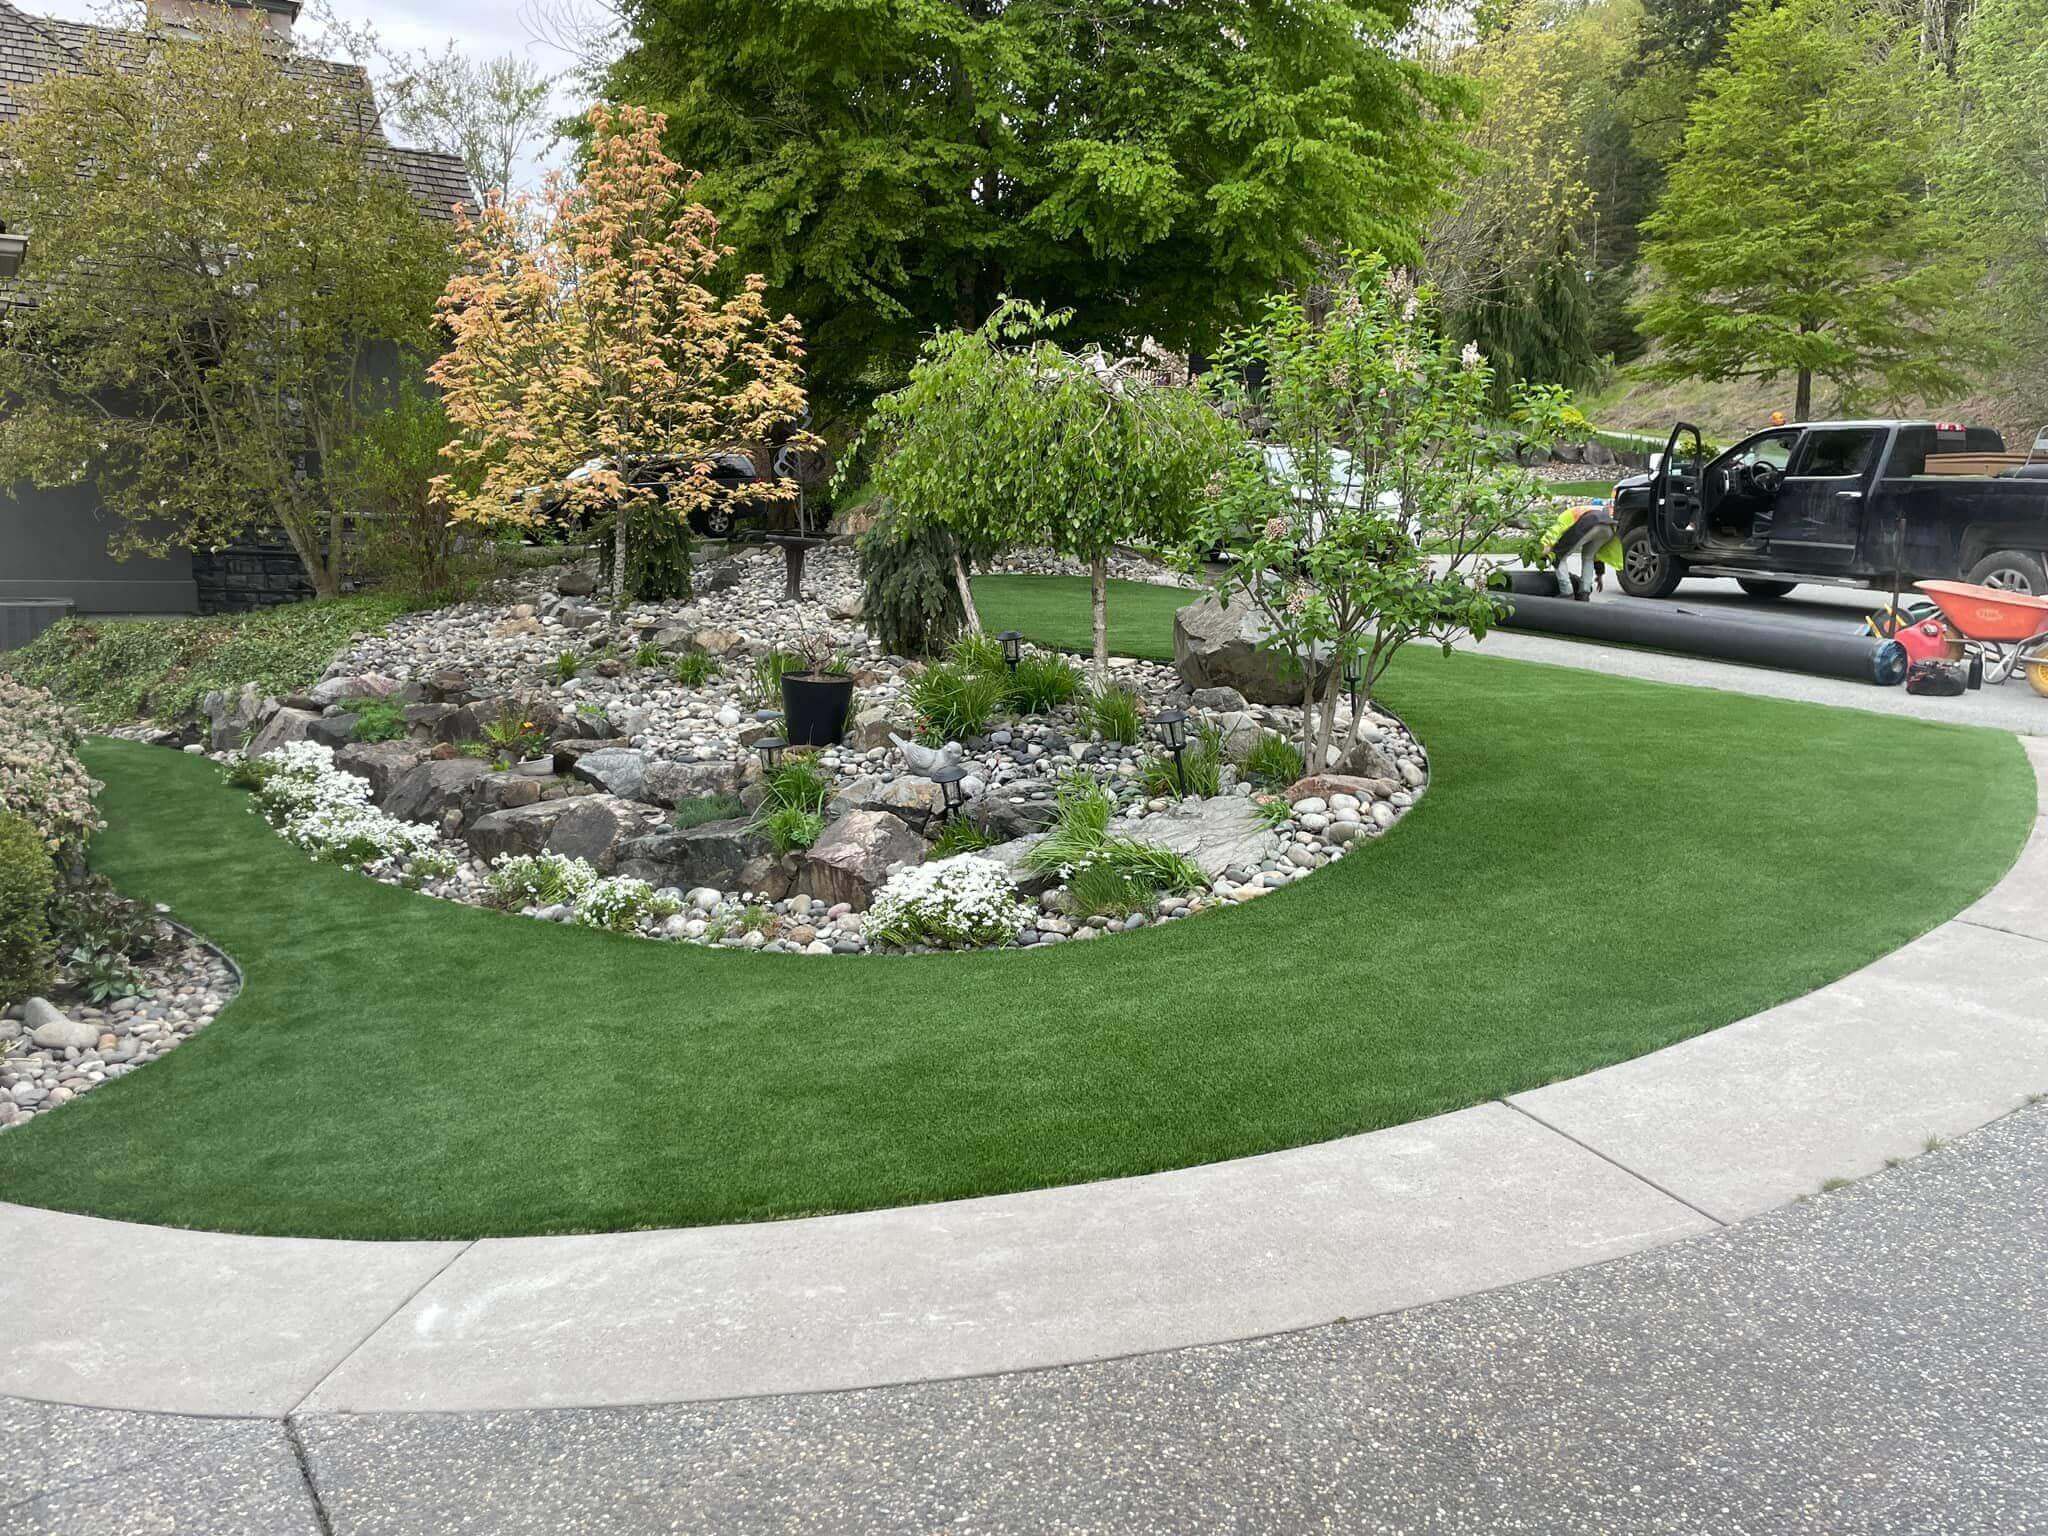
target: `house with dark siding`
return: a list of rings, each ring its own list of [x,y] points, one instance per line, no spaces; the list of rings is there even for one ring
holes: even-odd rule
[[[285,543],[250,540],[219,550],[177,550],[161,557],[113,558],[108,541],[121,527],[89,483],[50,491],[20,485],[0,497],[0,604],[16,610],[0,635],[0,648],[21,643],[30,630],[67,611],[77,614],[168,614],[236,611],[311,595],[297,558]],[[391,145],[381,132],[370,82],[358,66],[293,55],[291,68],[320,71],[361,107],[360,128],[373,160],[389,164],[429,215],[448,220],[456,204],[475,200],[461,158],[442,152]],[[100,42],[130,42],[137,36],[54,18],[34,16],[0,0],[0,119],[23,111],[22,87],[51,73],[80,67],[87,51]],[[227,0],[237,18],[287,38],[300,10],[300,0]],[[149,0],[150,24],[167,28],[217,22],[221,6],[186,0]],[[32,230],[25,276],[31,277],[35,260]],[[35,617],[18,606],[35,604]]]

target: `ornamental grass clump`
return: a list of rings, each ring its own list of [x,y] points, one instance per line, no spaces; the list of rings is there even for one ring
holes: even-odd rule
[[[1156,796],[1212,798],[1222,793],[1222,771],[1225,761],[1222,732],[1212,725],[1201,725],[1177,760],[1169,753],[1150,757],[1141,765],[1140,776],[1147,793]]]
[[[778,857],[811,846],[824,831],[824,810],[833,793],[833,781],[817,765],[810,754],[790,755],[763,776],[763,796],[751,826],[768,837]]]
[[[1274,732],[1263,732],[1246,753],[1241,764],[1245,777],[1253,783],[1267,788],[1284,788],[1303,777],[1305,766],[1299,747],[1286,737]]]
[[[284,838],[321,861],[366,868],[430,851],[439,840],[431,828],[396,819],[371,805],[369,782],[336,768],[332,749],[318,742],[293,742],[263,755],[271,769],[254,793],[259,806]]]
[[[1033,653],[1021,658],[1009,680],[1008,704],[1024,713],[1043,714],[1072,701],[1080,691],[1081,677],[1080,670],[1060,656]]]
[[[1056,790],[1054,823],[1026,857],[1028,868],[1057,874],[1069,887],[1069,903],[1078,905],[1085,900],[1107,900],[1124,912],[1150,906],[1161,895],[1205,889],[1209,881],[1199,866],[1175,851],[1107,831],[1116,806],[1108,792],[1087,773],[1072,773]],[[1144,899],[1134,903],[1126,900],[1134,887]]]
[[[933,745],[981,734],[1009,701],[1009,685],[1006,676],[974,670],[953,661],[932,665],[910,680],[906,692],[916,718],[918,739]]]
[[[1020,897],[1006,869],[997,862],[970,854],[898,870],[875,895],[866,918],[866,931],[874,942],[901,947],[917,945],[945,948],[985,946],[1010,941],[1029,923],[1033,909]]]
[[[1081,708],[1082,724],[1104,741],[1133,746],[1141,737],[1143,728],[1143,707],[1136,694],[1127,688],[1111,686],[1091,691],[1085,698]]]

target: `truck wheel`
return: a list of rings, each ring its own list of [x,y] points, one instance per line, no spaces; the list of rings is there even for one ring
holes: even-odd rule
[[[1774,600],[1787,596],[1796,589],[1797,583],[1791,582],[1744,578],[1737,578],[1737,584],[1744,593],[1757,599]]]
[[[1622,541],[1623,563],[1617,575],[1621,590],[1632,596],[1647,598],[1665,598],[1675,591],[1684,573],[1682,562],[1660,551],[1651,539],[1647,527],[1639,525],[1625,534]]]
[[[2039,553],[2013,550],[2001,550],[1987,556],[1971,568],[1966,579],[1972,584],[2034,596],[2048,596],[2048,571]]]

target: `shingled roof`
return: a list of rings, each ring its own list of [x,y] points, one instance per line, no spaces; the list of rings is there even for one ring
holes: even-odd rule
[[[476,196],[461,157],[439,151],[391,145],[382,132],[369,79],[360,67],[294,53],[287,56],[287,69],[326,79],[343,99],[358,104],[359,120],[350,126],[362,136],[370,162],[388,166],[399,175],[426,214],[449,220],[457,203],[475,205]],[[0,121],[15,118],[24,110],[22,87],[54,72],[79,69],[93,46],[132,47],[142,34],[53,18],[30,16],[6,0],[0,0]]]

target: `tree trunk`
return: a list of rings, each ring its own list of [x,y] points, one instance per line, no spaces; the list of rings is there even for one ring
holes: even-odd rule
[[[1097,687],[1107,686],[1107,669],[1106,606],[1107,556],[1099,555],[1090,561],[1090,571],[1093,647],[1093,660]]]
[[[1812,375],[1810,369],[1802,367],[1798,372],[1794,416],[1794,421],[1803,422],[1810,420],[1812,388]]]
[[[964,559],[956,550],[953,559],[954,572],[957,589],[963,605],[966,626],[969,632],[978,635],[984,631],[978,615]]]
[[[621,504],[615,514],[613,537],[613,568],[611,586],[611,602],[615,613],[623,611],[625,599],[626,579],[626,565],[628,554],[628,508]]]

